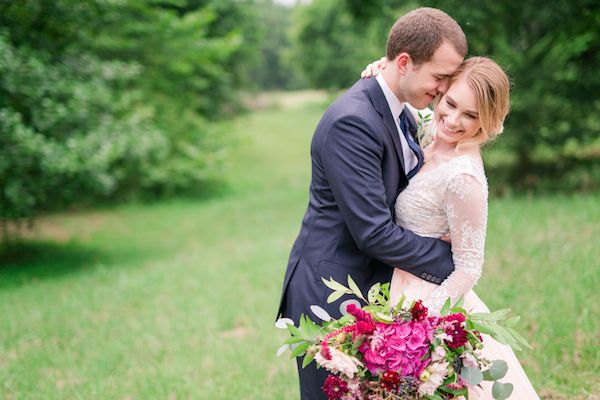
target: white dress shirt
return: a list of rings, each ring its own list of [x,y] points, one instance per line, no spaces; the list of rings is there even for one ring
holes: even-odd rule
[[[405,174],[408,174],[418,163],[417,157],[408,144],[404,135],[399,125],[399,117],[403,109],[404,104],[400,102],[384,80],[381,74],[377,74],[376,79],[382,89],[384,95],[394,120],[400,139],[403,153]]]

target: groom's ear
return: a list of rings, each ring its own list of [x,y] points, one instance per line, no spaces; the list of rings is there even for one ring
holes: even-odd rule
[[[405,52],[401,53],[400,53],[394,61],[395,64],[398,69],[399,73],[403,76],[406,72],[410,63],[411,58],[409,54]]]

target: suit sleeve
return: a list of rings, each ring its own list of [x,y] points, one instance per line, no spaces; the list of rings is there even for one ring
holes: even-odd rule
[[[454,268],[449,244],[439,240],[421,237],[396,225],[386,202],[386,195],[381,170],[381,163],[384,152],[382,140],[365,121],[355,116],[347,116],[334,123],[322,145],[320,153],[325,174],[346,224],[358,247],[367,254],[390,265],[398,265],[403,269],[417,276],[429,275],[437,280],[436,284],[447,278]]]

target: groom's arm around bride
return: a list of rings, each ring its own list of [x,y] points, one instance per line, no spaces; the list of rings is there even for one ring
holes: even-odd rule
[[[309,314],[309,306],[315,304],[324,307],[334,318],[340,315],[339,304],[343,299],[326,305],[328,290],[320,278],[331,278],[344,283],[350,274],[363,293],[375,282],[390,282],[395,266],[438,285],[454,270],[449,243],[436,239],[421,237],[394,224],[394,206],[397,196],[408,184],[408,176],[417,159],[422,160],[419,150],[407,145],[416,130],[415,120],[405,114],[403,129],[398,121],[405,102],[419,109],[425,108],[437,93],[445,90],[447,79],[461,62],[466,53],[466,40],[462,31],[455,21],[439,10],[423,8],[414,11],[399,19],[391,30],[388,40],[387,57],[391,61],[382,78],[361,79],[326,110],[315,131],[311,145],[312,172],[308,204],[299,234],[292,248],[284,280],[278,314],[298,322],[300,314]],[[300,372],[302,399],[325,399],[320,389],[326,374],[310,366]]]

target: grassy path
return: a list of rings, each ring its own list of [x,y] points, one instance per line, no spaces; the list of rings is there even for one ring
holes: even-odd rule
[[[286,358],[278,359],[273,355],[284,336],[272,327],[287,256],[305,207],[309,174],[308,141],[324,105],[314,102],[307,105],[261,111],[240,118],[233,126],[238,143],[232,151],[232,166],[227,172],[228,190],[209,200],[182,200],[150,205],[129,205],[107,210],[55,215],[44,218],[34,239],[0,258],[0,399],[297,399],[295,364]],[[477,291],[492,309],[510,305],[525,318],[520,328],[537,349],[520,356],[536,387],[547,399],[591,399],[600,389],[596,371],[600,370],[600,295],[599,242],[600,231],[600,196],[491,200],[485,272]]]

